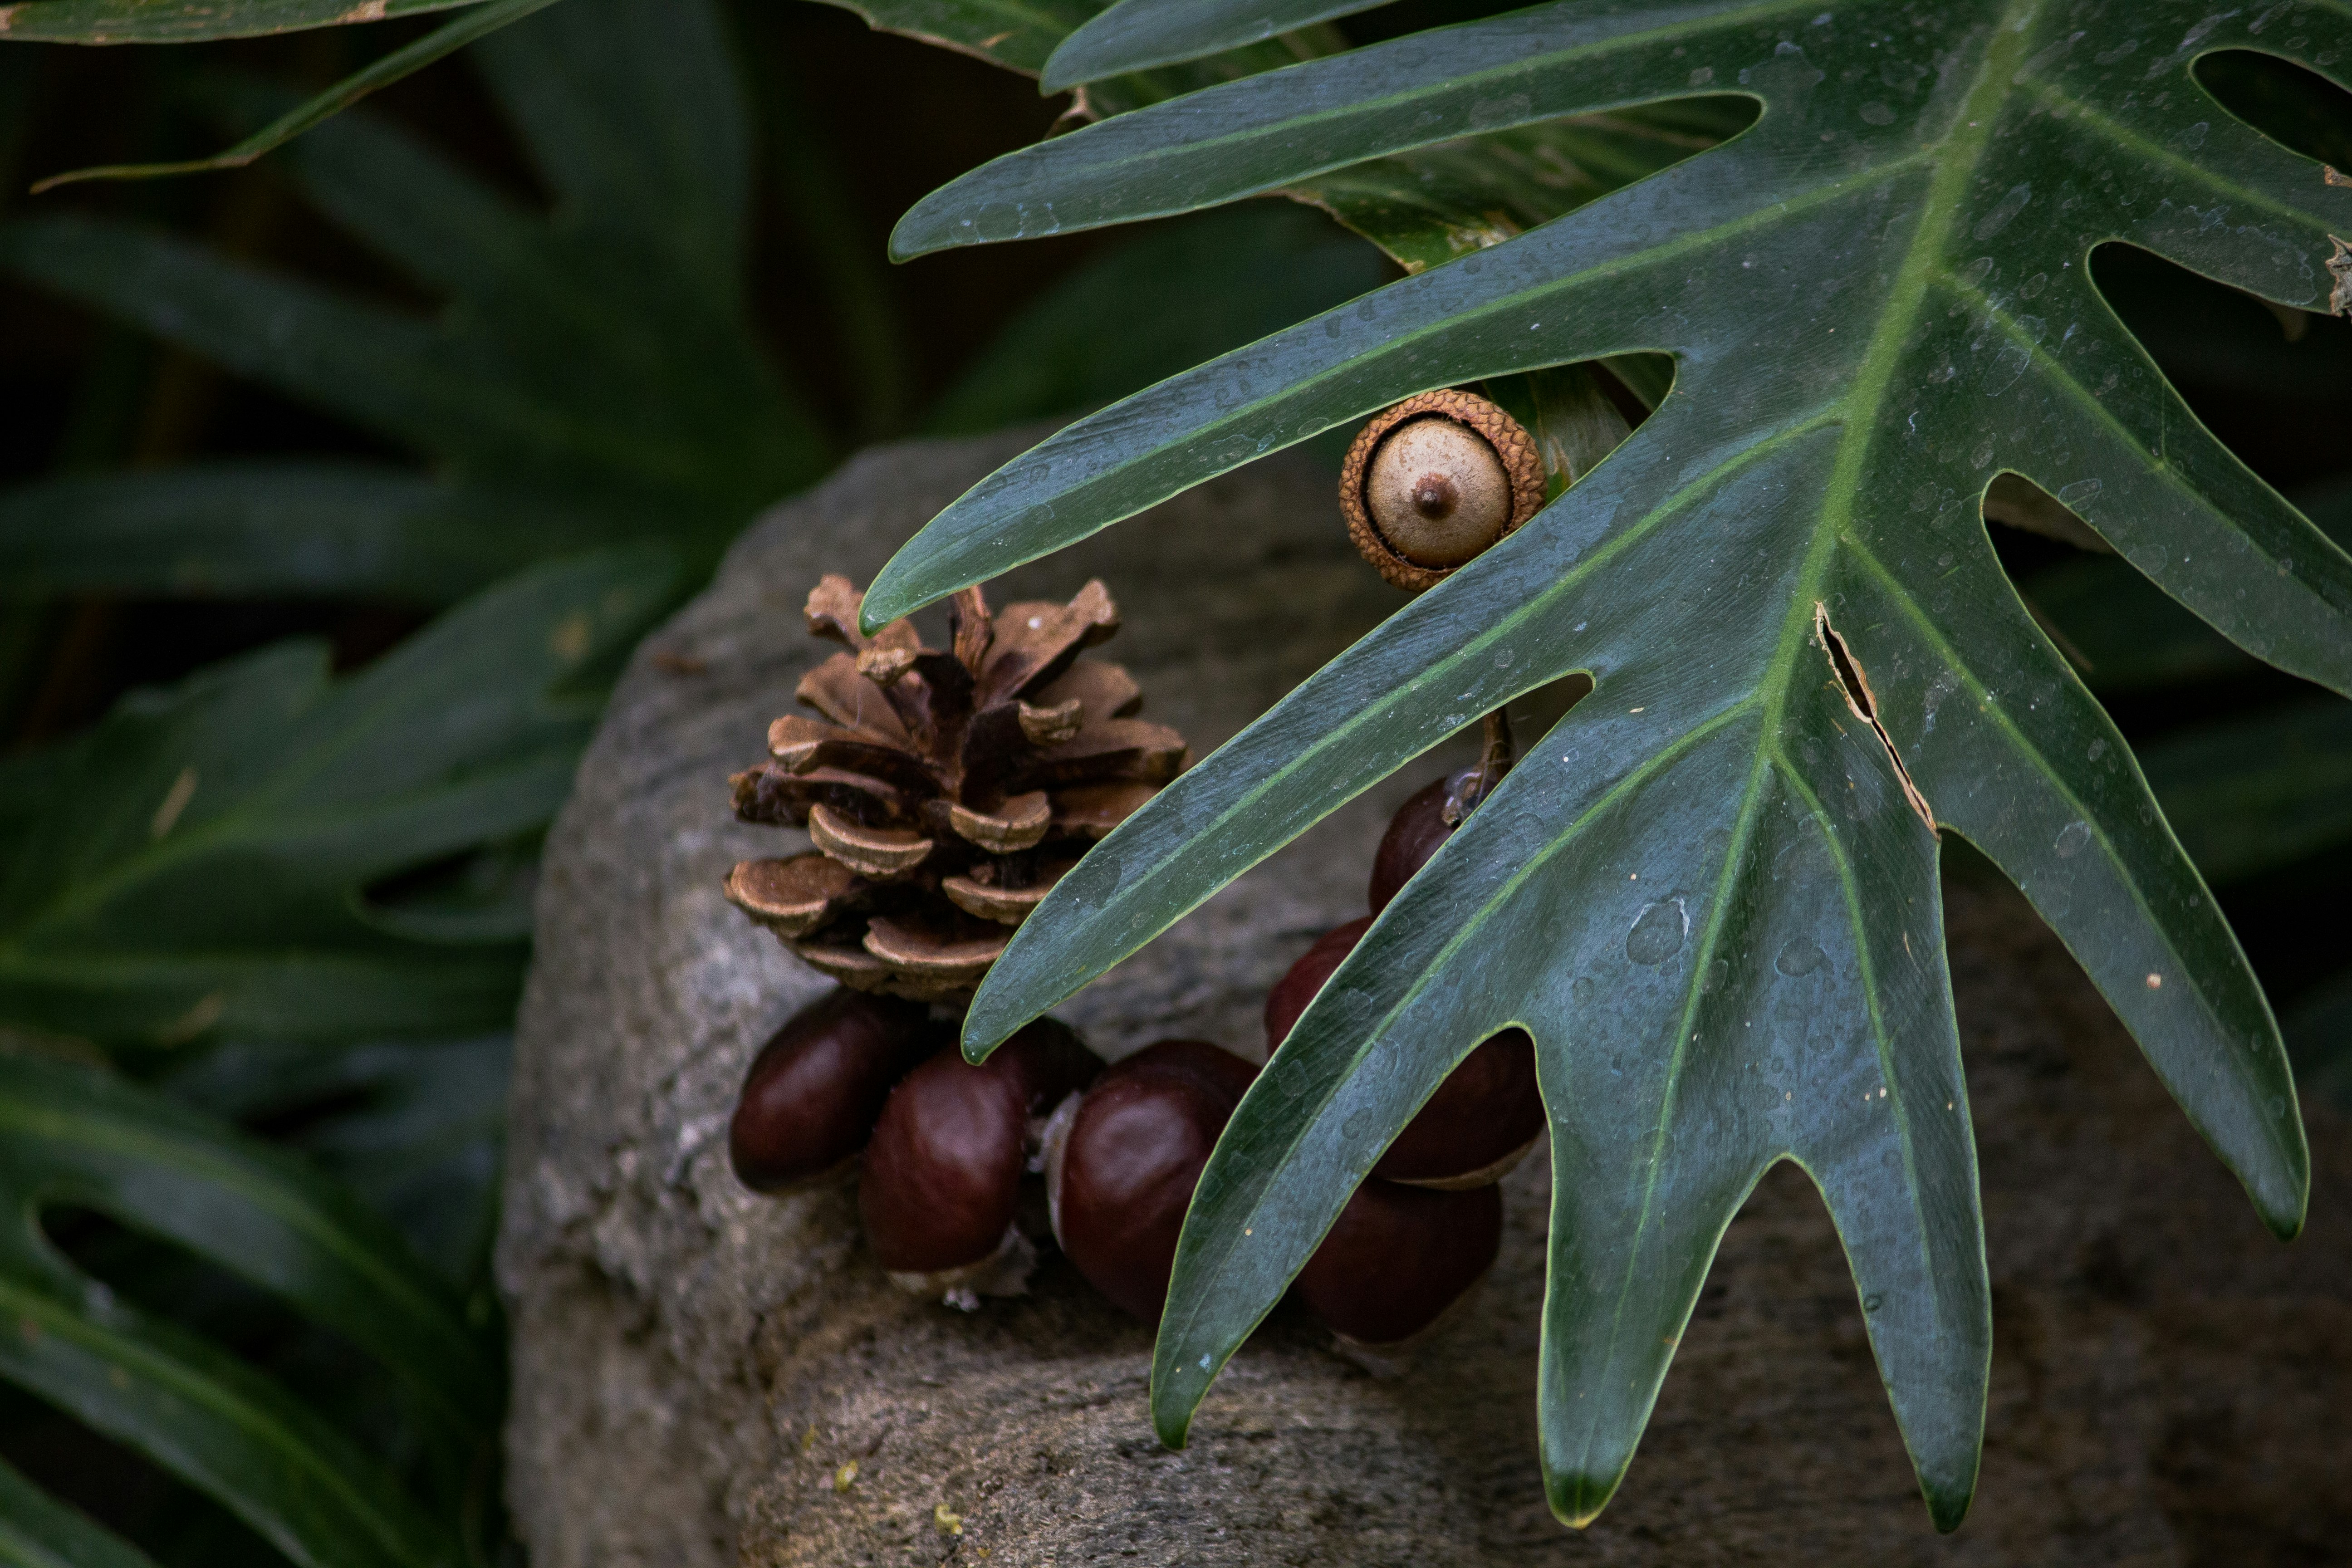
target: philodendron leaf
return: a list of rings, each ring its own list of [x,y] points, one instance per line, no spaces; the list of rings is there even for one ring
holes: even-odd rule
[[[2151,690],[2172,683],[2241,675],[2258,668],[2244,653],[2115,555],[2084,555],[2048,567],[2021,583],[2021,592],[2042,623],[2094,690],[2102,694]],[[2333,489],[2294,497],[2299,509],[2339,544],[2352,542],[2352,489]]]
[[[1278,34],[1386,5],[1389,0],[1186,0],[1176,5],[1158,0],[1119,0],[1073,30],[1046,58],[1040,73],[1040,89],[1053,93],[1106,77],[1173,64],[1275,38]]]
[[[546,566],[467,603],[358,675],[331,681],[324,647],[306,641],[278,645],[201,673],[173,691],[134,694],[56,760],[7,763],[39,769],[47,805],[13,819],[0,869],[0,1017],[111,1041],[173,1045],[218,1030],[263,1038],[325,1039],[443,1034],[499,1026],[510,1016],[524,946],[510,937],[485,942],[415,940],[394,910],[379,912],[369,889],[385,877],[541,827],[568,793],[578,752],[601,704],[596,678],[668,602],[673,572],[667,556],[631,551]]]
[[[191,5],[185,0],[25,0],[0,12],[0,40],[76,44],[186,43],[269,35],[330,26],[366,22],[482,5],[484,0],[212,0],[211,4]]]
[[[823,0],[861,16],[870,26],[968,54],[1025,75],[1036,76],[1062,40],[1103,8],[1099,0]],[[1268,38],[1213,51],[1213,58],[1088,80],[1073,109],[1087,120],[1121,112],[1139,105],[1171,99],[1205,85],[1232,79],[1339,49],[1344,42],[1327,29],[1310,29],[1278,41]]]
[[[2352,6],[2332,0],[2214,13],[2189,0],[1815,4],[1569,0],[1296,67],[1114,119],[996,162],[925,201],[900,226],[901,254],[1185,211],[1472,133],[1711,90],[1756,100],[1754,127],[1651,178],[1162,384],[1060,432],[951,505],[885,569],[864,603],[877,624],[1087,535],[1194,483],[1428,388],[1616,353],[1674,355],[1674,391],[1632,438],[1528,524],[1396,615],[1128,821],[1058,884],[989,975],[965,1028],[976,1054],[1098,974],[1345,800],[1509,699],[1576,671],[1596,683],[1376,922],[1244,1100],[1203,1177],[1182,1237],[1154,1366],[1153,1409],[1169,1442],[1421,1100],[1482,1038],[1514,1025],[1535,1036],[1552,1135],[1555,1206],[1540,1384],[1543,1469],[1559,1516],[1590,1521],[1620,1482],[1723,1228],[1766,1167],[1793,1158],[1815,1178],[1847,1247],[1875,1352],[1935,1522],[1951,1528],[1972,1495],[1982,1427],[1990,1320],[1968,1113],[1941,937],[1937,834],[1960,834],[1998,862],[2068,944],[2274,1231],[2301,1225],[2308,1158],[2276,1025],[2235,941],[2112,725],[2003,576],[1979,509],[1992,477],[2015,472],[2071,507],[2147,577],[2251,653],[2340,691],[2352,690],[2352,562],[2203,431],[2090,281],[2094,247],[2127,242],[2284,305],[2343,308],[2352,190],[2228,116],[2190,75],[2202,52],[2256,47],[2345,80]]]
[[[118,1298],[64,1258],[41,1228],[45,1207],[94,1209],[132,1230],[173,1243],[279,1298],[400,1374],[436,1410],[446,1440],[478,1452],[496,1440],[498,1367],[444,1287],[416,1264],[388,1223],[287,1154],[240,1137],[203,1116],[91,1068],[0,1056],[0,1300],[12,1331],[0,1337],[0,1374],[210,1494],[297,1563],[325,1568],[434,1568],[460,1559],[456,1529],[423,1510],[345,1435],[219,1347]],[[25,1485],[12,1474],[0,1479],[0,1541],[37,1531],[82,1554],[19,1561],[101,1563],[142,1561],[124,1547],[111,1559],[39,1501],[8,1496]]]
[[[1380,256],[1318,215],[1284,202],[1256,202],[1160,226],[1088,260],[1014,316],[944,394],[925,422],[931,434],[971,433],[1098,406],[1197,362],[1344,302],[1393,276]],[[1154,310],[1139,317],[1130,307],[1136,299],[1151,299]]]
[[[555,0],[490,0],[475,10],[394,51],[291,110],[223,153],[205,158],[166,163],[95,166],[58,174],[37,182],[31,189],[37,195],[64,184],[91,180],[137,179],[226,170],[245,166],[346,110],[367,95],[394,83],[494,31],[510,25]]]
[[[1324,208],[1413,273],[1496,244],[1724,141],[1753,121],[1755,106],[1747,100],[1718,97],[1643,106],[1604,114],[1565,117],[1400,152],[1295,182],[1284,194]]]

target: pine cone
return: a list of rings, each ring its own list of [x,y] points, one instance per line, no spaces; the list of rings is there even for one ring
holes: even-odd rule
[[[845,577],[824,576],[805,609],[810,633],[847,645],[801,680],[796,700],[825,717],[783,716],[770,727],[772,762],[732,777],[735,813],[745,822],[806,826],[816,850],[793,858],[740,862],[727,879],[727,896],[820,973],[858,990],[946,1003],[968,998],[1020,922],[1080,855],[1191,762],[1183,738],[1167,727],[1134,720],[1142,694],[1121,667],[1077,656],[1117,633],[1118,613],[1101,582],[1090,582],[1068,604],[1019,603],[992,616],[979,588],[963,589],[950,603],[951,650],[926,648],[909,620],[896,620],[869,640],[857,630],[861,596]]]

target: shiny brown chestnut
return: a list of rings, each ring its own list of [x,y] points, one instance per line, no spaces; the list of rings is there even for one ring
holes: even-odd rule
[[[923,1293],[940,1292],[959,1306],[974,1306],[976,1294],[1014,1294],[1024,1288],[1034,1253],[1013,1225],[1034,1117],[1089,1080],[1100,1065],[1066,1025],[1043,1018],[1023,1028],[982,1065],[971,1066],[950,1046],[921,1062],[891,1091],[866,1151],[859,1204],[876,1258],[900,1287]]]
[[[734,1171],[746,1186],[769,1194],[784,1193],[845,1166],[865,1146],[894,1082],[939,1043],[940,1034],[921,1005],[836,988],[792,1016],[760,1050],[748,1073],[730,1126],[730,1153]]]
[[[1164,1305],[1176,1246],[1187,1207],[1213,1147],[1257,1069],[1251,1063],[1205,1041],[1172,1040],[1156,1043],[1110,1067],[1048,1137],[1046,1163],[1049,1201],[1057,1239],[1080,1273],[1115,1305],[1148,1323],[1156,1323]]]
[[[1543,1130],[1544,1120],[1532,1038],[1520,1029],[1507,1029],[1481,1044],[1451,1072],[1371,1169],[1376,1178],[1432,1187],[1475,1187],[1497,1182],[1513,1168]],[[1313,996],[1370,928],[1368,917],[1335,928],[1316,942],[1269,994],[1265,1014],[1269,1055],[1277,1050]]]
[[[1269,1058],[1284,1040],[1309,1004],[1373,922],[1369,915],[1339,925],[1321,935],[1270,990],[1263,1013]]]
[[[1391,820],[1376,852],[1368,889],[1370,909],[1377,917],[1449,837],[1459,819],[1449,819],[1448,809],[1461,783],[1462,774],[1434,781],[1412,796]]]
[[[1301,1302],[1351,1351],[1396,1353],[1429,1332],[1490,1268],[1499,1252],[1503,1211],[1499,1190],[1492,1185],[1464,1191],[1436,1191],[1370,1179],[1360,1185],[1294,1283]]]

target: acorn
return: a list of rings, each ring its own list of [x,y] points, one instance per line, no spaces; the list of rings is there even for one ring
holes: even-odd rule
[[[1538,1082],[1533,1041],[1523,1030],[1507,1029],[1482,1043],[1449,1074],[1371,1169],[1375,1178],[1438,1189],[1474,1188],[1498,1183],[1522,1159],[1544,1130],[1545,1115]],[[1318,940],[1270,992],[1265,1014],[1269,1056],[1279,1047],[1314,996],[1370,927],[1368,916],[1336,928]]]
[[[1013,1224],[1023,1177],[1041,1112],[1088,1081],[1101,1066],[1073,1031],[1054,1019],[1041,1019],[1023,1028],[981,1066],[970,1065],[950,1046],[918,1065],[889,1094],[866,1151],[859,1201],[870,1246],[895,1285],[971,1310],[981,1295],[1021,1294],[1034,1261],[1034,1250]]]
[[[792,1016],[761,1048],[747,1075],[730,1127],[730,1155],[738,1178],[755,1192],[783,1194],[845,1168],[865,1146],[893,1084],[938,1044],[939,1033],[921,1005],[837,987]]]
[[[1301,1303],[1339,1338],[1342,1351],[1377,1373],[1395,1372],[1394,1358],[1431,1334],[1489,1270],[1499,1252],[1504,1208],[1499,1190],[1492,1185],[1464,1191],[1438,1191],[1375,1180],[1362,1183],[1294,1283]]]
[[[1394,585],[1412,591],[1428,588],[1526,522],[1545,502],[1546,475],[1537,445],[1527,430],[1496,403],[1472,394],[1443,388],[1406,399],[1375,416],[1354,439],[1343,465],[1339,497],[1354,543],[1366,559]]]
[[[1165,1302],[1179,1234],[1195,1187],[1215,1142],[1258,1069],[1242,1058],[1205,1041],[1169,1040],[1150,1046],[1108,1068],[1082,1098],[1058,1110],[1045,1139],[1048,1200],[1056,1238],[1080,1273],[1116,1306],[1148,1323],[1157,1323]]]

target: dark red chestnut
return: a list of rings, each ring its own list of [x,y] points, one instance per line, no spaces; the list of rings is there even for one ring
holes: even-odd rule
[[[1318,991],[1369,929],[1373,917],[1366,916],[1334,928],[1319,938],[1270,991],[1263,1012],[1269,1056],[1279,1047]]]
[[[866,1149],[860,1191],[860,1208],[876,1258],[901,1287],[923,1292],[941,1291],[961,1305],[976,1305],[971,1295],[1018,1293],[1034,1256],[1013,1224],[1030,1142],[1032,1118],[1087,1081],[1100,1065],[1066,1025],[1045,1018],[1025,1026],[981,1066],[968,1065],[951,1046],[925,1059],[891,1091]]]
[[[1486,1185],[1501,1179],[1543,1131],[1544,1121],[1532,1039],[1522,1030],[1508,1029],[1482,1043],[1449,1075],[1374,1166],[1372,1176],[1440,1188]],[[1317,942],[1268,995],[1265,1013],[1269,1054],[1279,1047],[1313,996],[1360,939],[1370,923],[1369,917],[1337,927]]]
[[[1157,1043],[1108,1068],[1048,1143],[1047,1187],[1058,1241],[1079,1271],[1115,1305],[1147,1322],[1157,1322],[1164,1305],[1174,1253],[1186,1210],[1210,1152],[1257,1069],[1244,1059],[1206,1042],[1174,1040]]]
[[[1467,1191],[1439,1191],[1370,1179],[1361,1184],[1294,1283],[1303,1304],[1350,1348],[1394,1352],[1429,1331],[1488,1271],[1499,1251],[1503,1214],[1500,1192],[1491,1185]]]
[[[938,1043],[940,1035],[921,1005],[837,988],[788,1019],[759,1052],[745,1079],[730,1128],[730,1152],[734,1170],[745,1185],[763,1193],[782,1193],[841,1167],[859,1153],[874,1127],[892,1084]]]
[[[1453,800],[1460,774],[1436,780],[1412,795],[1393,816],[1376,851],[1368,889],[1370,908],[1378,916],[1448,838],[1459,820],[1447,821],[1446,811]]]
[[[1466,1188],[1490,1185],[1507,1174],[1544,1130],[1545,1113],[1538,1083],[1534,1042],[1523,1030],[1505,1030],[1478,1046],[1455,1068],[1373,1167],[1372,1175],[1391,1181],[1436,1188]]]

